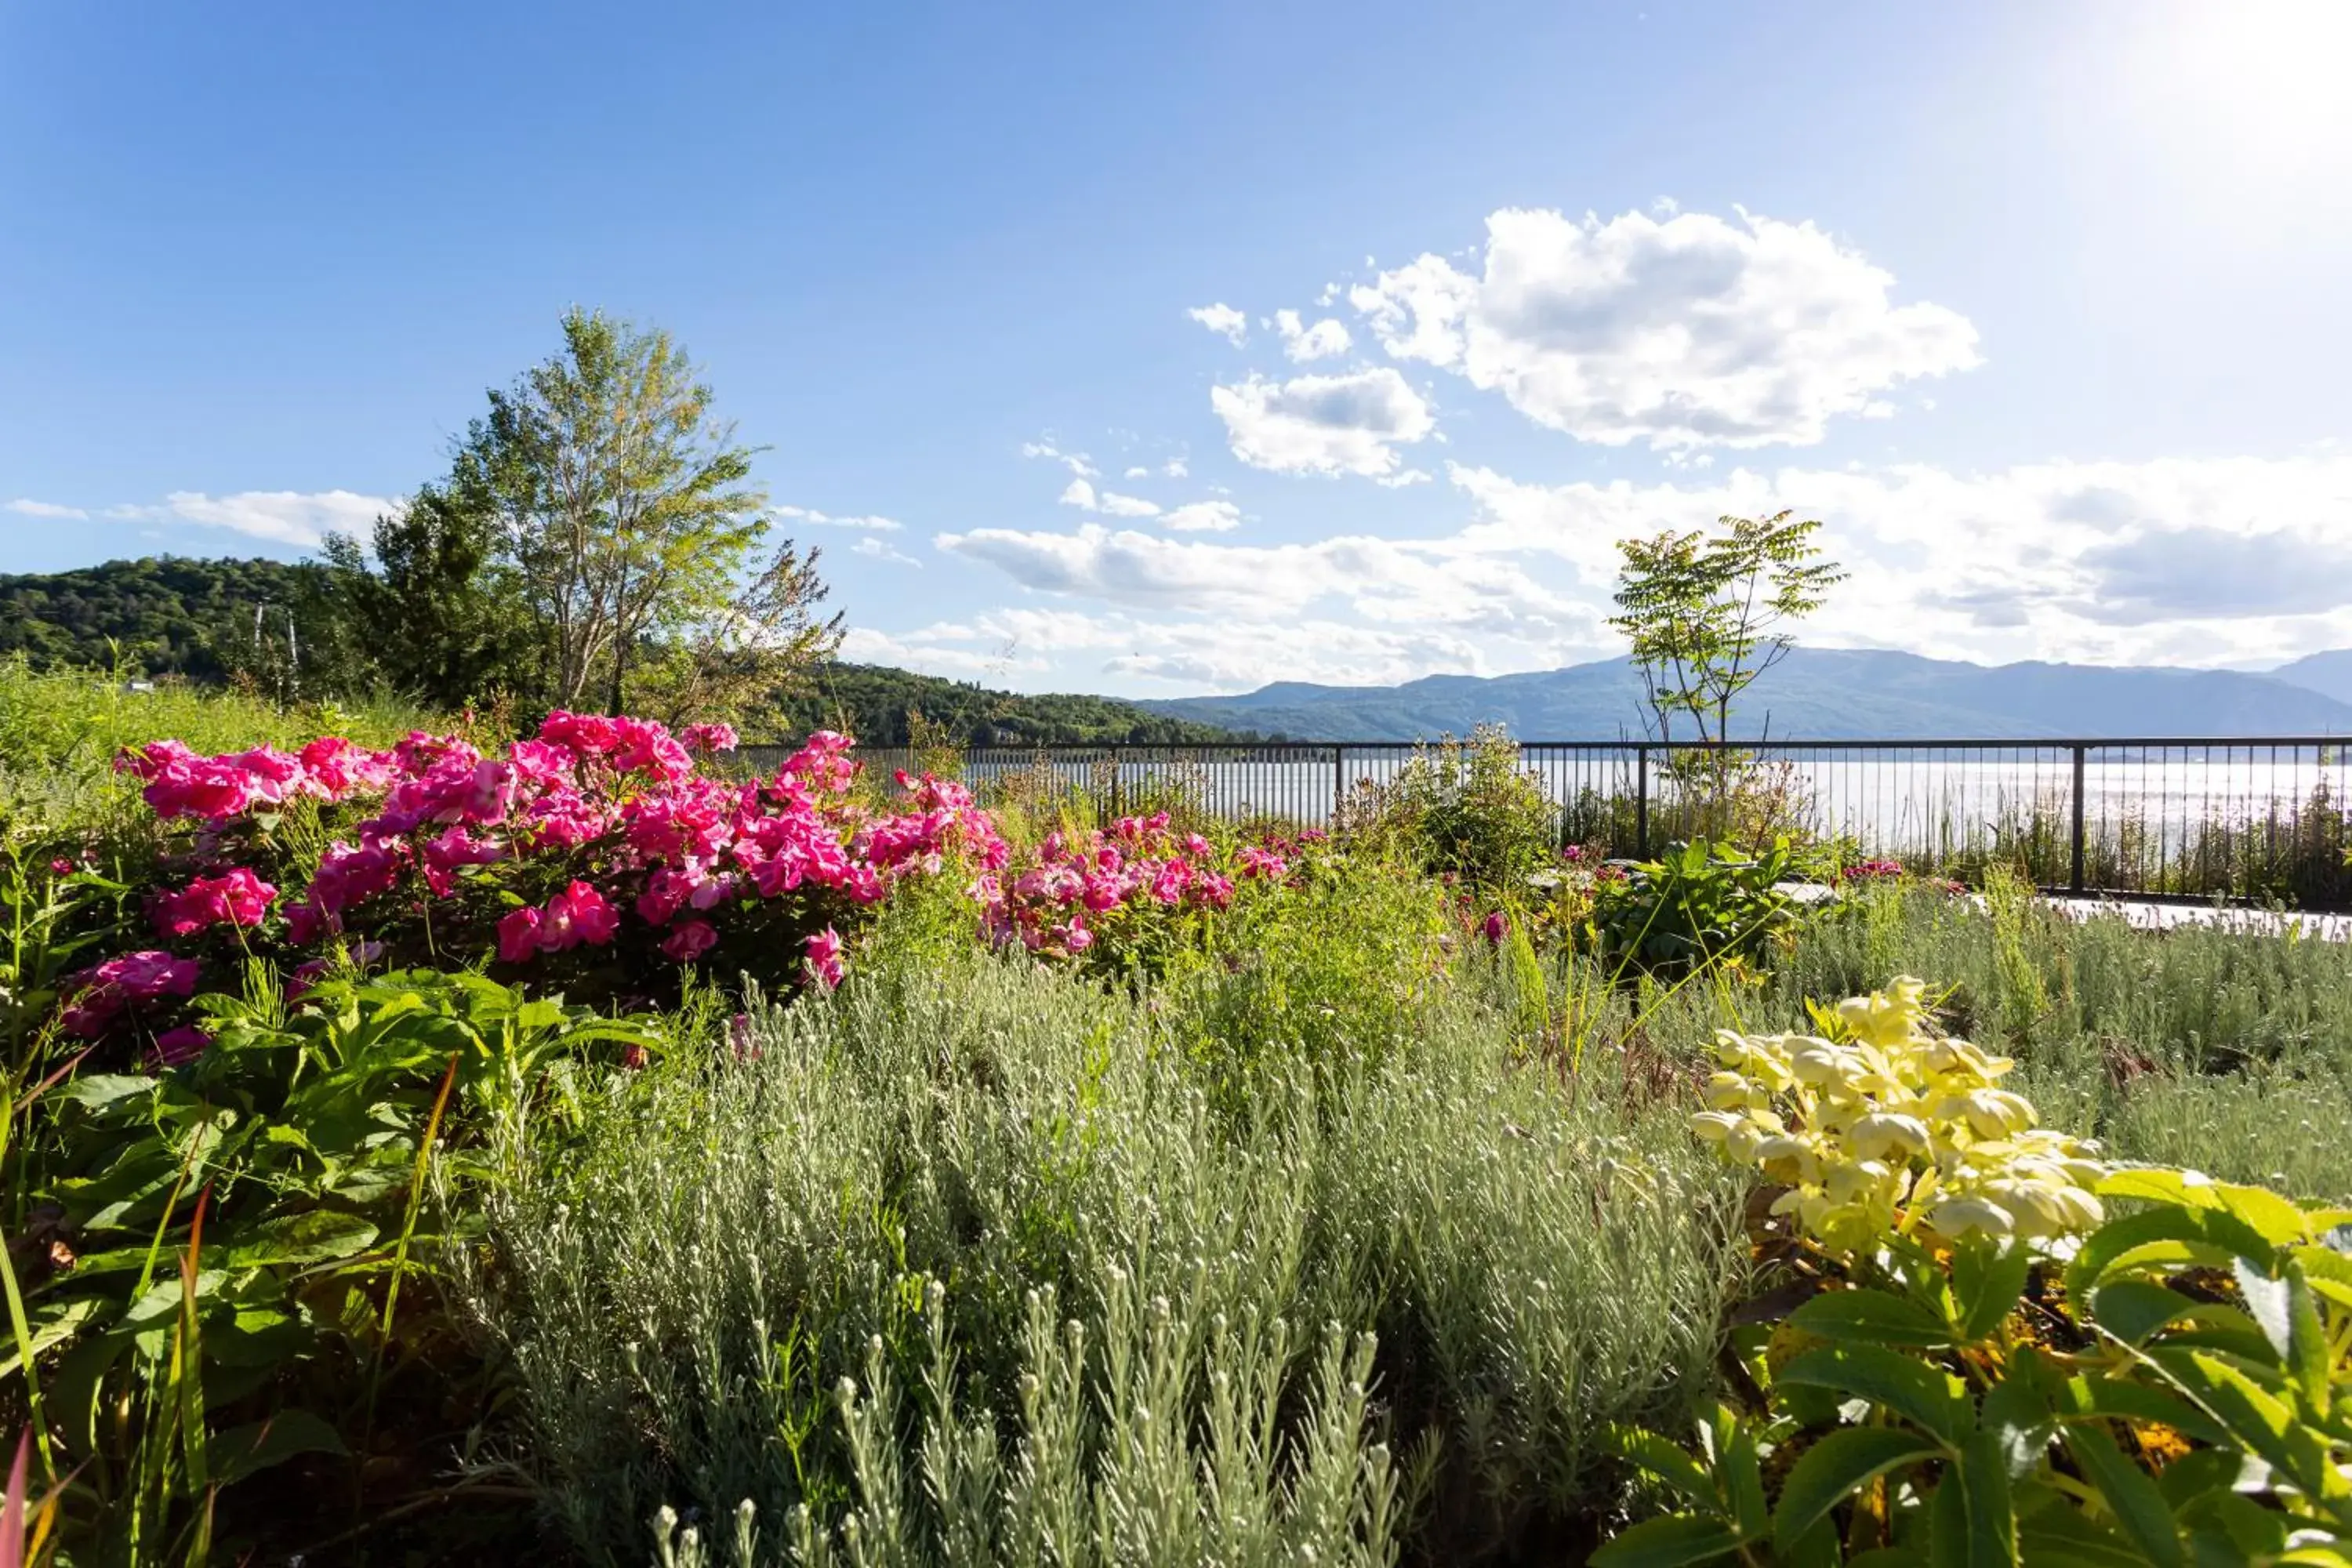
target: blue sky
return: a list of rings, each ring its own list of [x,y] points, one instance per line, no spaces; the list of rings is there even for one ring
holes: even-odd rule
[[[1682,5],[1033,6],[0,6],[0,571],[47,570],[144,552],[299,554],[322,527],[358,525],[436,470],[484,392],[553,350],[558,315],[575,301],[668,327],[703,363],[794,535],[820,542],[857,656],[1012,685],[1149,694],[1543,668],[1601,655],[1614,539],[1783,505],[1817,516],[1853,574],[1811,638],[1989,659],[2259,663],[2352,640],[2352,127],[2328,73],[2352,46],[2346,5]]]

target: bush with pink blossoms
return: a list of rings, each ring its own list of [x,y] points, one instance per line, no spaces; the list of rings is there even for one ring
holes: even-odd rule
[[[767,778],[719,773],[706,764],[736,742],[726,725],[698,725],[677,736],[653,721],[556,711],[534,736],[488,754],[464,737],[416,731],[382,752],[326,736],[291,752],[267,747],[208,757],[170,739],[131,749],[118,760],[169,832],[162,884],[142,896],[148,924],[173,950],[124,955],[69,978],[67,1026],[88,1038],[126,1033],[186,1048],[173,1009],[204,981],[220,984],[249,955],[308,974],[331,952],[369,951],[393,965],[488,966],[500,976],[593,1001],[657,1001],[678,993],[683,964],[728,979],[745,973],[772,987],[838,984],[849,962],[844,935],[908,879],[994,877],[1008,855],[991,818],[958,784],[899,774],[885,797],[853,789],[861,769],[848,737],[820,732]],[[1185,902],[1231,900],[1231,879],[1206,858],[1149,854],[1150,897]]]
[[[984,872],[967,889],[980,907],[982,936],[1000,946],[1017,946],[1048,957],[1079,958],[1110,968],[1151,960],[1211,924],[1246,914],[1297,882],[1321,842],[1276,838],[1222,844],[1200,833],[1178,831],[1163,811],[1148,816],[1119,816],[1107,829],[1058,829],[1005,865]]]

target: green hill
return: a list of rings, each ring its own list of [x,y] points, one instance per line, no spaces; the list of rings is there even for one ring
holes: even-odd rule
[[[219,651],[239,637],[249,637],[256,606],[293,603],[312,568],[268,559],[201,559],[164,556],[111,562],[74,571],[38,574],[0,574],[0,658],[21,653],[37,670],[62,667],[107,668],[119,656],[129,670],[151,676],[175,675],[207,683],[225,679],[227,671]]]
[[[844,728],[870,745],[907,744],[911,710],[956,742],[986,745],[1121,742],[1170,744],[1238,739],[1233,728],[1153,711],[1122,700],[1082,694],[1016,694],[887,667],[835,662],[815,671],[808,690],[783,702],[768,727],[783,735],[823,727]]]

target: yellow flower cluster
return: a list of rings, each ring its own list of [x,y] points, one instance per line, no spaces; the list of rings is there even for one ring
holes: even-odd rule
[[[1795,1214],[1809,1234],[1842,1253],[1873,1250],[1890,1231],[1923,1227],[1947,1239],[1968,1234],[2044,1237],[2089,1230],[2104,1217],[2092,1188],[2105,1173],[2095,1145],[2038,1127],[2032,1104],[1997,1084],[2014,1064],[1963,1041],[1927,1034],[1923,984],[1903,977],[1882,992],[1844,1001],[1836,1009],[1838,1037],[1717,1035],[1722,1069],[1712,1076],[1694,1131],[1789,1190],[1773,1205],[1774,1214]]]

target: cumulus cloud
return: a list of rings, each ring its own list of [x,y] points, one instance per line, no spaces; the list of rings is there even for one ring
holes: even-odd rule
[[[1334,681],[1399,682],[1442,671],[1496,674],[1559,662],[1559,647],[1541,645],[1500,645],[1446,629],[1376,627],[1328,618],[1282,620],[1164,618],[1129,614],[1013,608],[895,634],[852,632],[844,657],[896,663],[940,673],[999,677],[1060,668],[1078,672],[1081,679],[1110,675],[1180,691],[1239,691],[1284,679]]]
[[[1305,544],[1237,545],[1186,540],[1087,524],[1073,533],[995,530],[940,536],[939,547],[997,568],[1026,588],[1062,597],[1202,614],[1237,613],[1258,616],[1294,612],[1322,601],[1343,602],[1365,620],[1396,625],[1435,624],[1506,635],[1594,637],[1599,619],[1590,608],[1566,600],[1519,563],[1463,551],[1450,543],[1346,536]]]
[[[896,549],[878,537],[870,535],[858,539],[851,547],[851,554],[884,562],[921,569],[920,561]]]
[[[1218,301],[1206,306],[1189,309],[1186,313],[1189,318],[1226,339],[1236,347],[1244,346],[1247,341],[1247,319],[1244,312]]]
[[[1339,375],[1307,375],[1278,383],[1253,374],[1242,384],[1212,388],[1212,406],[1224,423],[1234,455],[1253,466],[1280,473],[1379,477],[1396,472],[1401,461],[1396,447],[1420,442],[1435,431],[1435,418],[1427,402],[1392,368],[1381,367]]]
[[[1286,356],[1297,363],[1307,363],[1346,353],[1352,345],[1352,338],[1344,324],[1335,319],[1326,318],[1306,326],[1298,311],[1287,309],[1276,311],[1273,322],[1283,344]]]
[[[19,497],[6,503],[0,510],[35,518],[48,520],[84,520],[89,516],[84,509]]]
[[[814,510],[793,506],[778,506],[770,509],[772,515],[781,519],[820,526],[834,527],[877,532],[897,532],[904,528],[901,522],[884,516],[871,515],[835,516]]]
[[[1229,531],[1238,527],[1241,517],[1238,507],[1230,501],[1211,500],[1189,503],[1171,509],[1160,516],[1160,526],[1174,531]]]
[[[1892,412],[1881,394],[1901,384],[1979,364],[1976,329],[1960,314],[1934,303],[1893,304],[1893,276],[1814,226],[1741,214],[1737,222],[1697,213],[1572,221],[1556,211],[1506,209],[1489,216],[1484,259],[1475,274],[1430,254],[1350,289],[1349,300],[1391,356],[1438,365],[1506,398],[1529,419],[1582,440],[1615,446],[1641,440],[1658,449],[1818,443],[1832,417]]]
[[[1553,556],[1573,568],[1588,602],[1601,603],[1614,577],[1618,539],[1696,526],[1718,514],[1768,515],[1786,508],[1824,521],[1823,542],[1853,574],[1805,634],[1808,641],[1895,647],[1944,657],[2212,663],[2282,656],[2352,640],[2352,453],[2324,451],[2289,458],[2169,458],[2146,462],[2053,461],[1971,474],[1918,463],[1870,469],[1736,469],[1702,484],[1525,484],[1484,468],[1451,467],[1452,483],[1476,504],[1477,516],[1451,546],[1507,558]]]
[[[229,529],[251,536],[294,546],[316,546],[329,531],[361,534],[379,517],[399,509],[399,500],[339,489],[318,493],[247,491],[215,498],[201,492],[171,492],[162,505],[130,505],[110,508],[105,515],[116,519],[163,522],[184,521]]]
[[[1108,490],[1098,490],[1087,480],[1074,478],[1058,498],[1060,503],[1105,515],[1126,518],[1155,517],[1160,514],[1162,508],[1150,500]]]

